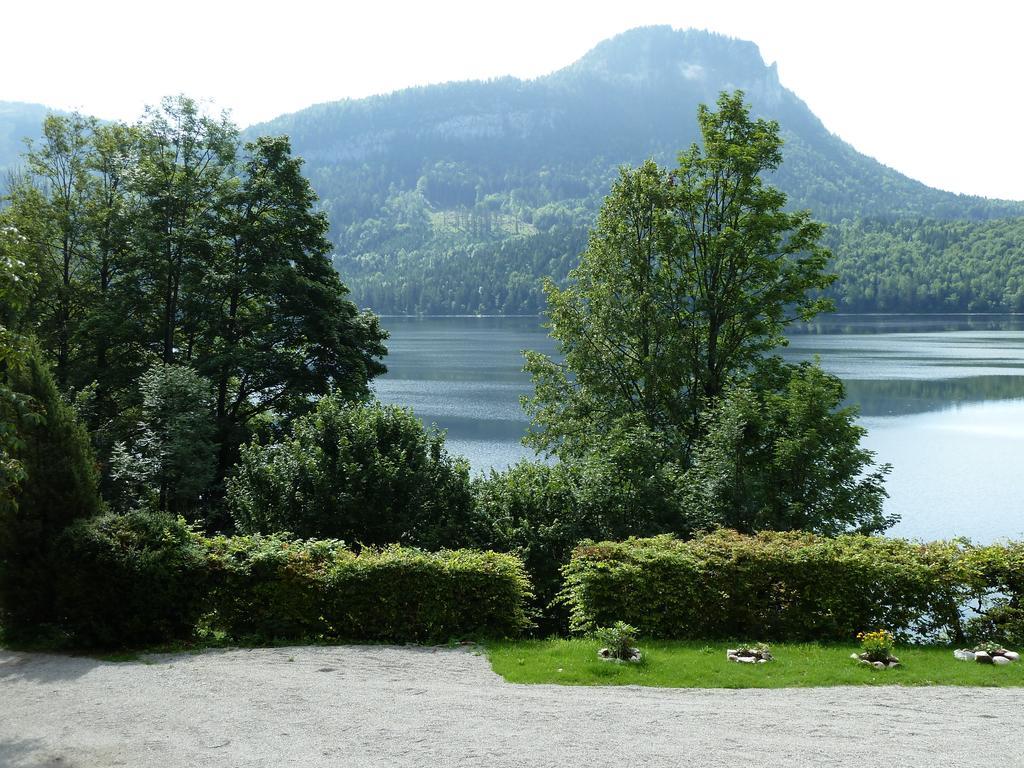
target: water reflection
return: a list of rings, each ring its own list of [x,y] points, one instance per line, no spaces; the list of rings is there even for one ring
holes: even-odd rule
[[[988,314],[909,315],[865,314],[855,315],[831,314],[817,318],[810,323],[793,326],[790,335],[809,334],[819,335],[826,334],[875,334],[968,331],[1024,331],[1024,315]]]

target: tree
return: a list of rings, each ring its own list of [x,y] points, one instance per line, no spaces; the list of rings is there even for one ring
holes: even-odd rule
[[[89,177],[86,158],[95,121],[77,114],[69,117],[48,116],[43,124],[41,144],[31,145],[25,157],[29,174],[15,178],[10,194],[12,206],[11,218],[32,247],[26,249],[32,271],[40,277],[26,317],[42,342],[53,354],[57,384],[62,389],[68,386],[76,347],[82,340],[77,333],[84,307],[83,276],[88,237],[85,202],[89,193]]]
[[[563,362],[529,352],[526,367],[534,379],[536,395],[525,403],[534,425],[529,439],[536,447],[570,457],[585,451],[592,434],[623,418],[639,418],[647,428],[664,435],[667,448],[688,460],[694,444],[706,427],[707,406],[717,401],[731,384],[743,377],[763,354],[785,343],[784,328],[798,319],[809,319],[830,305],[812,293],[828,286],[834,278],[824,272],[829,253],[818,243],[824,229],[805,212],[786,212],[786,195],[764,183],[760,176],[779,167],[781,142],[777,123],[751,118],[740,92],[720,96],[716,112],[702,106],[697,116],[704,144],[680,154],[678,168],[669,174],[650,161],[634,170],[623,169],[600,213],[587,249],[564,290],[549,281],[545,287],[552,335],[558,340]]]
[[[12,187],[2,221],[18,229],[27,265],[40,276],[18,323],[37,333],[44,352],[55,362],[60,389],[75,399],[92,432],[108,492],[113,469],[140,493],[146,485],[149,459],[137,450],[137,428],[143,395],[136,384],[152,364],[185,365],[212,382],[214,395],[205,416],[215,429],[216,459],[212,475],[193,475],[209,480],[202,498],[214,500],[212,528],[227,521],[216,514],[227,474],[258,421],[278,420],[285,429],[290,418],[310,410],[316,398],[334,392],[354,401],[369,398],[369,380],[384,372],[385,333],[374,315],[356,308],[331,262],[327,220],[285,137],[264,138],[240,148],[237,128],[225,117],[210,119],[193,100],[183,96],[166,99],[137,125],[103,124],[77,116],[47,119],[44,143],[29,152],[28,174]]]
[[[545,285],[551,334],[558,342],[561,361],[535,352],[526,353],[526,369],[533,377],[535,393],[522,401],[532,420],[527,442],[570,463],[592,462],[592,454],[615,455],[607,442],[616,435],[644,435],[643,444],[659,455],[653,464],[686,483],[728,484],[732,475],[715,473],[727,465],[709,460],[725,443],[719,439],[714,450],[705,442],[716,418],[719,431],[738,424],[721,405],[731,397],[737,408],[747,390],[780,410],[760,425],[776,448],[788,435],[802,441],[801,457],[825,451],[829,468],[806,480],[817,487],[772,496],[773,512],[742,506],[744,517],[730,517],[728,522],[743,526],[792,524],[809,528],[872,521],[885,528],[879,513],[883,491],[879,474],[845,497],[838,489],[855,486],[858,473],[869,467],[872,454],[857,447],[861,434],[851,411],[838,411],[834,382],[818,370],[801,370],[785,381],[757,376],[774,349],[785,344],[785,328],[831,307],[819,294],[835,279],[824,271],[830,253],[819,244],[824,230],[806,211],[786,212],[786,196],[761,178],[781,164],[779,125],[751,117],[740,92],[721,94],[715,111],[702,106],[697,116],[703,142],[680,154],[678,167],[669,173],[650,161],[635,169],[624,169],[602,208],[587,247],[564,290],[549,280]],[[771,451],[754,452],[728,467],[771,473]],[[704,510],[692,504],[669,528],[692,529]],[[834,510],[820,501],[830,494],[848,505]],[[707,491],[720,501],[736,489]],[[768,395],[780,391],[784,406]],[[728,521],[723,502],[718,522]]]
[[[164,98],[159,108],[149,108],[141,127],[141,149],[135,188],[140,197],[139,213],[142,222],[137,242],[147,259],[147,274],[151,284],[150,301],[158,310],[156,318],[156,351],[165,365],[191,358],[196,334],[200,329],[195,305],[191,301],[197,292],[201,295],[207,264],[218,248],[218,208],[231,186],[232,169],[237,149],[237,129],[224,114],[219,121],[203,116],[196,102],[184,96]]]
[[[249,422],[271,411],[296,416],[310,409],[311,399],[334,392],[354,401],[369,397],[368,381],[386,370],[379,360],[387,352],[382,342],[386,335],[373,314],[357,310],[329,259],[331,245],[326,236],[328,225],[325,214],[315,211],[316,196],[301,172],[301,160],[292,157],[287,137],[273,137],[247,144],[244,173],[221,203],[224,243],[204,269],[200,305],[205,308],[192,359],[198,370],[214,382],[219,451],[216,479],[221,480],[238,457],[238,448],[248,437]]]
[[[842,406],[845,395],[843,383],[814,364],[786,365],[771,357],[758,366],[757,376],[730,391],[713,410],[708,431],[697,444],[694,464],[686,476],[685,493],[689,510],[702,512],[723,525],[747,533],[763,530],[809,530],[829,535],[853,531],[867,534],[881,532],[895,523],[897,518],[883,514],[884,480],[891,468],[889,464],[873,467],[874,453],[859,445],[867,430],[855,423],[856,409]]]
[[[117,443],[111,462],[119,506],[123,509],[155,507],[161,511],[192,516],[203,500],[215,473],[216,452],[213,438],[215,425],[211,418],[212,394],[210,382],[186,366],[157,364],[145,373],[138,384],[142,399],[138,432],[130,445]]]

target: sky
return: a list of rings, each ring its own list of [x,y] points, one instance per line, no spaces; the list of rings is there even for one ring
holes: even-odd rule
[[[36,2],[5,2],[0,9],[0,100],[33,102],[131,121],[166,94],[184,93],[229,110],[241,127],[319,102],[361,97],[416,85],[511,75],[530,79],[572,63],[598,42],[633,27],[654,24],[711,30],[757,43],[767,64],[777,62],[781,83],[801,97],[832,131],[861,151],[928,185],[961,193],[1024,200],[1024,97],[1024,4],[1016,0],[765,1],[747,0],[631,0],[625,3],[522,0],[515,2],[315,0],[177,0],[169,4],[146,0],[40,0]]]

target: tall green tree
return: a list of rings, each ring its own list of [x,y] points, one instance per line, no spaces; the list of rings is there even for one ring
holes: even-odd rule
[[[196,341],[195,367],[214,382],[219,451],[217,478],[222,479],[237,458],[238,447],[248,436],[248,423],[269,412],[297,415],[309,409],[312,399],[332,392],[358,401],[369,396],[368,381],[386,370],[379,360],[385,353],[384,334],[374,314],[359,311],[346,297],[347,290],[328,259],[332,247],[326,237],[328,222],[324,214],[315,210],[316,196],[301,170],[302,160],[292,157],[287,137],[263,138],[246,146],[243,173],[221,202],[220,216],[225,240],[203,272],[203,293],[196,303],[206,309]]]
[[[202,296],[207,263],[216,255],[220,238],[218,208],[231,188],[238,141],[238,130],[224,115],[218,120],[203,115],[196,102],[184,96],[164,98],[159,108],[149,108],[141,125],[141,149],[135,186],[139,199],[140,226],[136,242],[147,258],[146,271],[151,281],[150,301],[156,309],[155,350],[164,364],[191,360],[195,353],[196,336],[202,331],[202,305],[197,306],[194,300]]]
[[[53,357],[55,365],[54,371],[59,388],[66,388],[70,381],[81,338],[78,332],[85,307],[83,284],[88,243],[86,203],[89,193],[89,175],[86,162],[95,120],[77,115],[68,116],[48,116],[44,122],[41,141],[30,144],[26,156],[27,174],[16,177],[10,196],[12,209],[9,216],[32,247],[26,250],[32,270],[38,275],[38,282],[25,318]]]
[[[347,289],[331,265],[326,218],[286,138],[265,138],[241,148],[236,127],[225,117],[211,118],[192,100],[182,96],[165,99],[136,125],[102,124],[78,116],[49,118],[42,143],[29,152],[28,173],[11,188],[3,219],[20,232],[29,266],[40,277],[19,322],[38,335],[42,349],[55,363],[60,389],[73,394],[90,428],[107,482],[116,443],[120,469],[131,455],[145,402],[137,381],[155,363],[187,366],[213,383],[214,396],[206,411],[214,430],[217,460],[203,499],[216,499],[223,491],[223,481],[257,419],[286,419],[307,411],[315,398],[330,393],[358,401],[369,396],[369,381],[384,371],[385,334],[374,315],[359,310],[347,297]]]
[[[824,271],[829,253],[819,243],[824,229],[805,212],[787,212],[785,195],[761,179],[781,163],[779,128],[774,122],[751,118],[741,92],[723,93],[715,111],[702,106],[697,116],[703,142],[680,154],[678,168],[669,174],[650,161],[634,170],[623,169],[601,211],[588,246],[564,290],[549,280],[545,285],[552,336],[558,341],[562,360],[528,352],[526,369],[534,378],[535,396],[524,403],[534,423],[529,439],[538,448],[571,457],[587,450],[587,445],[611,423],[633,419],[664,438],[666,448],[688,460],[694,444],[706,428],[707,409],[764,354],[784,343],[784,329],[795,320],[808,319],[830,306],[815,294],[835,279]]]
[[[650,161],[635,169],[624,169],[602,208],[585,252],[565,288],[546,282],[550,334],[557,340],[560,359],[528,351],[525,369],[533,376],[535,395],[522,401],[532,420],[527,442],[575,466],[593,464],[595,455],[620,462],[620,476],[663,477],[667,482],[650,485],[666,529],[684,532],[715,522],[747,529],[788,526],[834,532],[849,527],[880,531],[893,521],[881,516],[885,468],[872,468],[873,453],[858,447],[862,433],[851,410],[838,410],[843,386],[816,366],[789,369],[770,353],[786,343],[784,332],[794,322],[810,319],[831,305],[819,295],[835,278],[824,270],[830,253],[820,243],[824,228],[805,211],[787,212],[785,195],[762,180],[782,162],[778,124],[751,118],[741,92],[721,94],[715,111],[702,106],[697,114],[702,141],[679,155],[679,166],[669,173]],[[614,450],[624,439],[644,449]]]

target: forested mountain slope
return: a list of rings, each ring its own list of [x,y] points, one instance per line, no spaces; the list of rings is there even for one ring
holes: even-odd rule
[[[534,312],[543,306],[537,278],[550,274],[560,279],[575,262],[599,204],[621,164],[635,164],[649,156],[666,165],[695,138],[697,104],[714,102],[721,89],[742,88],[757,114],[779,120],[785,137],[784,164],[773,181],[789,194],[791,205],[837,225],[830,234],[841,279],[834,291],[841,308],[853,310],[991,310],[1024,308],[1024,284],[1016,266],[1024,233],[1024,204],[948,193],[927,187],[861,154],[829,132],[798,97],[780,84],[774,65],[766,66],[754,44],[700,31],[653,27],[632,30],[600,44],[576,63],[545,77],[525,82],[512,78],[415,88],[383,96],[318,105],[250,129],[251,134],[288,133],[331,217],[337,264],[358,301],[386,313]]]
[[[382,96],[317,105],[248,129],[249,136],[287,133],[330,218],[337,266],[358,302],[383,313],[533,313],[544,307],[538,279],[549,274],[560,280],[577,261],[598,208],[621,164],[635,164],[651,156],[666,166],[695,139],[697,104],[712,104],[723,89],[742,88],[755,113],[778,120],[785,138],[784,164],[772,180],[789,194],[791,208],[807,208],[831,225],[828,235],[840,279],[832,290],[840,309],[855,311],[1024,311],[1024,203],[958,195],[930,188],[860,153],[829,132],[795,94],[780,84],[775,67],[765,65],[755,44],[700,31],[650,27],[632,30],[602,43],[569,67],[531,81],[508,78],[414,88]],[[0,101],[0,172],[17,165],[25,137],[38,137],[46,107]]]
[[[41,128],[46,115],[54,111],[42,105],[17,102],[0,101],[0,174],[19,166],[21,154],[25,151],[24,138],[38,138],[41,133]],[[0,189],[4,188],[0,181]]]

